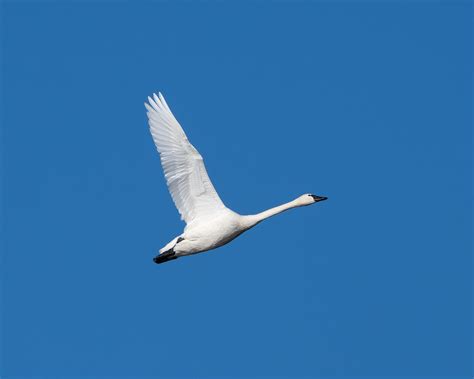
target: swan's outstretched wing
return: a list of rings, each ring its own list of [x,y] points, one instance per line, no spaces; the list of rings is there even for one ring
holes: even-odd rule
[[[159,97],[154,93],[152,98],[148,97],[149,104],[145,102],[150,129],[154,142],[159,153],[167,184],[172,197],[182,219],[188,224],[195,219],[209,215],[225,208],[209,178],[202,157],[189,141],[180,125],[172,113],[160,92]]]

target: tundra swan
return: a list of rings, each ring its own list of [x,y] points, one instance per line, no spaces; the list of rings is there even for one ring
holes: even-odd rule
[[[148,103],[145,103],[150,131],[157,149],[159,153],[169,191],[178,210],[186,224],[184,232],[175,238],[159,250],[159,254],[154,258],[154,262],[160,264],[180,257],[199,253],[220,247],[264,220],[275,215],[292,208],[310,205],[328,198],[311,194],[305,194],[292,201],[254,215],[241,215],[226,207],[217,193],[208,175],[201,155],[189,141],[182,128],[174,116],[161,93],[148,98]]]

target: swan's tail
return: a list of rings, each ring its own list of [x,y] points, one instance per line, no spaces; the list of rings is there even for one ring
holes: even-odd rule
[[[173,248],[176,244],[179,237],[176,237],[162,248],[159,251],[160,255],[161,254]]]
[[[159,255],[158,255],[153,259],[155,263],[160,264],[177,258],[176,254],[174,250],[175,246],[184,239],[182,236],[178,236],[171,241],[169,243],[159,250]]]

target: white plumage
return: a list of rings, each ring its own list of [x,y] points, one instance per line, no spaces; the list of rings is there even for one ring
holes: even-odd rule
[[[187,224],[183,233],[171,241],[160,250],[160,254],[154,259],[156,263],[162,263],[186,255],[194,254],[222,246],[263,220],[290,208],[307,205],[326,199],[326,197],[306,194],[290,202],[255,215],[243,216],[236,213],[226,207],[217,193],[207,173],[202,156],[189,141],[182,128],[172,113],[163,96],[154,94],[152,98],[148,96],[148,101],[145,105],[149,122],[150,131],[159,154],[168,187],[174,202],[182,218]]]

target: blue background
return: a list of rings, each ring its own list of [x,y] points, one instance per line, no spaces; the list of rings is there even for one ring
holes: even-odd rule
[[[3,221],[2,290],[2,376],[83,376],[238,377],[421,376],[469,377],[471,369],[471,200],[472,8],[470,2],[435,3],[411,2],[375,3],[257,2],[240,5],[211,2],[2,3],[2,155]],[[167,190],[157,154],[147,128],[143,102],[148,94],[161,89],[192,142],[204,156],[210,176],[226,205],[241,213],[254,213],[310,192],[328,196],[329,201],[272,218],[220,250],[156,266],[151,260],[158,250],[184,228]]]

